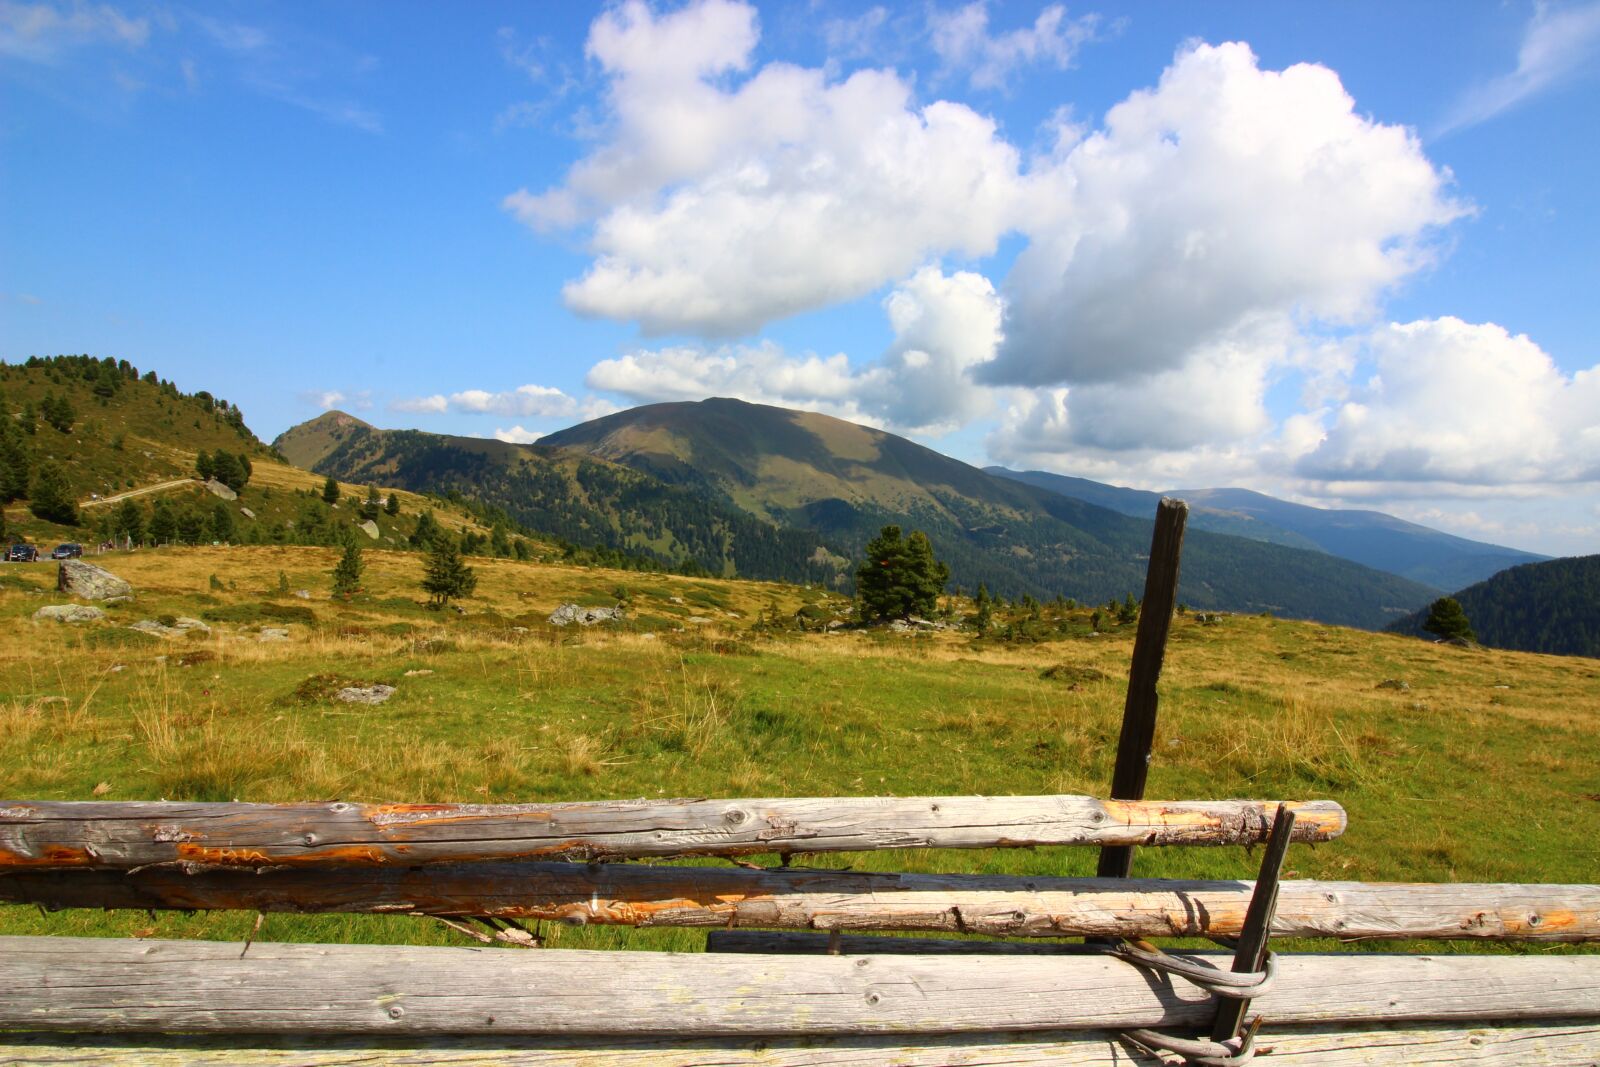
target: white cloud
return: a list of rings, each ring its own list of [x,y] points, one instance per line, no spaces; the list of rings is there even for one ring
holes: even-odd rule
[[[493,433],[493,437],[497,440],[505,443],[526,444],[534,443],[545,435],[541,433],[528,430],[519,424],[507,429],[497,428]]]
[[[725,76],[746,70],[757,38],[753,8],[709,0],[660,17],[641,4],[628,4],[597,19],[588,46],[610,77],[611,135],[605,143],[571,169],[564,183],[537,195],[522,189],[506,199],[506,208],[531,227],[569,226],[594,218],[592,268],[563,289],[565,300],[578,313],[638,322],[647,334],[681,332],[724,338],[749,333],[771,320],[865,294],[946,251],[976,256],[992,253],[1018,202],[1018,152],[998,136],[993,121],[957,103],[914,106],[911,86],[892,72],[868,70],[831,84],[822,70],[771,63],[735,86]]]
[[[1445,194],[1448,175],[1433,168],[1410,131],[1361,117],[1332,70],[1304,63],[1280,72],[1261,70],[1248,46],[1193,46],[1179,55],[1155,89],[1135,93],[1108,113],[1103,128],[1072,144],[1033,175],[1026,229],[1031,240],[1006,281],[1007,335],[998,359],[981,375],[994,384],[1043,385],[1127,380],[1182,368],[1194,351],[1265,317],[1292,316],[1301,321],[1350,322],[1369,314],[1385,289],[1429,261],[1428,236],[1466,210]]]
[[[1369,335],[1365,344],[1375,373],[1326,419],[1324,434],[1299,456],[1294,469],[1304,477],[1339,483],[1415,482],[1437,487],[1492,486],[1600,481],[1600,365],[1567,377],[1526,335],[1514,335],[1494,323],[1474,324],[1449,317],[1385,326]]]
[[[1000,338],[1001,303],[989,280],[972,272],[945,273],[925,266],[896,288],[883,303],[896,338],[878,362],[856,369],[847,355],[792,355],[770,341],[706,349],[695,345],[637,351],[596,364],[585,379],[589,388],[617,393],[642,402],[697,400],[710,396],[729,396],[753,402],[816,410],[864,422],[932,436],[948,432],[987,412],[992,405],[990,391],[972,384],[967,369],[992,357]]]
[[[1600,3],[1590,3],[1558,10],[1544,3],[1537,3],[1519,48],[1516,69],[1472,88],[1461,97],[1440,130],[1440,135],[1489,120],[1591,68],[1600,47]]]
[[[419,414],[442,414],[449,413],[563,420],[589,420],[622,410],[608,399],[594,397],[576,398],[557,388],[527,383],[509,391],[468,389],[451,393],[398,399],[390,403],[391,410]],[[505,433],[527,432],[518,425]]]
[[[52,62],[65,50],[88,45],[109,44],[135,49],[146,45],[152,26],[147,18],[130,18],[108,4],[85,3],[80,0],[68,3],[26,3],[15,0],[0,0],[0,54],[40,63]]]
[[[967,70],[970,83],[975,88],[1004,89],[1011,75],[1021,66],[1048,61],[1059,69],[1069,68],[1081,46],[1094,40],[1100,19],[1094,14],[1069,19],[1065,7],[1053,3],[1042,10],[1032,26],[991,36],[987,2],[977,0],[952,11],[935,11],[929,15],[929,29],[932,47],[948,70]]]
[[[310,390],[298,393],[298,398],[302,403],[317,407],[323,410],[346,407],[364,410],[372,406],[370,389],[349,393],[339,390]]]
[[[399,399],[391,402],[389,406],[392,410],[411,413],[442,414],[449,410],[449,399],[441,394],[435,394],[430,396]]]

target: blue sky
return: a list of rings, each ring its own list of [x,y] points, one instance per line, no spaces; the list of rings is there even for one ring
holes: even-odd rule
[[[263,438],[334,405],[375,423],[521,440],[636,403],[725,395],[831,412],[903,433],[964,459],[1047,469],[1151,488],[1238,484],[1319,505],[1371,506],[1463,534],[1549,553],[1600,552],[1600,356],[1595,353],[1600,4],[1163,4],[1064,6],[1052,3],[525,5],[0,2],[0,359],[69,351],[111,355],[238,402]]]

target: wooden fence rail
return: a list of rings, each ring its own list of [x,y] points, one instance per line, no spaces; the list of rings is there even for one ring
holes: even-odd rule
[[[494,917],[606,925],[962,932],[1015,937],[1237,937],[1253,887],[1251,881],[1186,881],[873,873],[826,870],[507,862],[500,863],[322,869],[294,867],[261,871],[152,869],[139,872],[23,869],[0,875],[0,902],[37,904],[48,908],[239,909],[267,912],[361,912]],[[1490,939],[1541,942],[1600,941],[1600,885],[1399,884],[1283,881],[1272,934],[1281,937]]]
[[[0,868],[72,868],[127,869],[166,863],[253,868],[284,865],[348,866],[516,859],[581,860],[771,853],[811,853],[902,848],[972,848],[1068,845],[1237,845],[1265,841],[1276,801],[1122,802],[1076,796],[968,797],[694,800],[498,805],[448,804],[271,804],[148,802],[0,802]],[[1329,800],[1291,804],[1298,818],[1296,841],[1324,841],[1344,832],[1344,809]]]
[[[617,1034],[697,1036],[979,1032],[1150,1027],[1185,1028],[1209,1024],[1217,1008],[1207,995],[1183,982],[1160,983],[1133,965],[1106,956],[814,956],[510,950],[346,945],[254,944],[243,959],[239,943],[13,936],[0,941],[0,1029],[107,1032],[196,1032],[318,1034]],[[1594,1017],[1600,1004],[1600,957],[1572,954],[1532,956],[1404,956],[1344,953],[1282,957],[1272,988],[1252,1002],[1275,1025],[1413,1022],[1509,1023]]]

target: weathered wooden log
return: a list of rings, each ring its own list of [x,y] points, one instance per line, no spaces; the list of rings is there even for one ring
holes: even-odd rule
[[[1266,839],[1276,802],[1236,800],[1188,802],[1116,802],[1076,796],[696,800],[497,805],[457,804],[267,804],[151,802],[0,802],[0,867],[129,869],[162,862],[254,868],[281,865],[375,865],[507,859],[600,859],[843,851],[924,847],[969,848],[1112,844],[1187,845],[1252,844]],[[1331,800],[1293,804],[1303,825],[1298,841],[1325,841],[1344,832],[1345,812]]]
[[[1109,950],[1107,946],[1059,939],[1018,941],[908,937],[861,934],[842,935],[804,931],[723,929],[708,931],[705,951],[710,953],[821,955],[1105,955]]]
[[[118,1067],[135,1062],[143,1067],[476,1067],[819,1067],[856,1067],[861,1064],[929,1067],[1166,1067],[1172,1061],[1157,1059],[1106,1030],[1016,1034],[924,1035],[738,1039],[656,1039],[419,1037],[402,1043],[378,1038],[327,1037],[301,1040],[268,1036],[15,1034],[0,1038],[0,1063],[12,1067]],[[1271,1026],[1257,1040],[1264,1062],[1279,1067],[1592,1067],[1600,1040],[1600,1022],[1580,1021],[1501,1027],[1453,1024],[1290,1028]]]
[[[875,873],[825,870],[512,862],[322,869],[291,866],[265,870],[151,868],[143,871],[17,870],[0,874],[0,902],[36,904],[49,908],[236,909],[269,912],[350,912],[472,915],[604,925],[917,931],[1019,937],[1238,936],[1254,883],[1247,881],[1182,881]],[[1282,883],[1273,933],[1277,937],[1418,938],[1575,942],[1600,940],[1600,885],[1476,885],[1290,881]]]
[[[1181,981],[1169,985],[1122,961],[1107,956],[776,956],[256,943],[243,959],[239,943],[11,936],[0,941],[0,1029],[114,1032],[338,1033],[415,1034],[431,1033],[693,1035],[945,1033],[1148,1027],[1192,1027],[1208,1024],[1216,1010],[1209,996]],[[1600,1017],[1600,957],[1583,955],[1430,957],[1348,953],[1280,957],[1274,986],[1252,1004],[1276,1024],[1425,1021],[1502,1022]]]

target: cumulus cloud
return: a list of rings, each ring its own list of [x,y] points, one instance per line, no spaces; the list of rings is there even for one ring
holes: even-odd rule
[[[1368,315],[1384,289],[1430,261],[1429,234],[1467,210],[1445,193],[1449,176],[1430,165],[1412,132],[1358,115],[1334,71],[1304,63],[1280,72],[1261,69],[1247,45],[1195,46],[1179,55],[1153,90],[1136,92],[1108,112],[1103,128],[1069,146],[1032,177],[1027,246],[1006,281],[1006,341],[982,377],[995,384],[1039,385],[1126,380],[1182,367],[1193,351],[1267,315],[1346,323]]]
[[[540,439],[544,434],[528,430],[519,424],[507,429],[497,428],[493,433],[493,437],[501,442],[519,444],[528,444],[533,443]]]
[[[1451,317],[1384,326],[1365,339],[1373,375],[1327,416],[1323,433],[1297,459],[1295,471],[1304,477],[1333,482],[1414,482],[1461,486],[1501,486],[1520,483],[1568,483],[1600,480],[1600,365],[1566,377],[1537,343],[1493,323],[1473,324]]]
[[[585,379],[589,388],[620,394],[641,402],[695,400],[714,395],[819,411],[882,426],[933,435],[948,432],[987,412],[991,404],[989,391],[973,385],[967,370],[992,357],[1000,338],[1001,302],[988,278],[971,272],[944,273],[936,267],[924,267],[900,284],[883,302],[895,339],[878,361],[857,369],[843,352],[826,357],[811,353],[793,356],[772,341],[705,348],[692,345],[637,351],[596,364]]]
[[[40,63],[50,63],[66,50],[87,45],[111,44],[129,48],[141,48],[149,38],[151,24],[147,18],[130,18],[110,5],[86,3],[81,0],[69,3],[26,3],[13,0],[0,0],[0,54]]]
[[[825,71],[772,62],[739,83],[728,78],[749,68],[757,36],[754,10],[745,5],[708,0],[662,16],[637,2],[602,14],[591,31],[589,50],[608,76],[612,131],[606,142],[570,170],[564,184],[537,194],[522,190],[505,199],[507,210],[534,227],[567,226],[594,219],[591,268],[563,289],[567,304],[579,313],[638,322],[647,334],[685,332],[716,338],[743,335],[774,319],[863,295],[947,251],[976,256],[992,253],[1018,202],[1019,157],[988,117],[946,100],[916,107],[910,84],[890,71],[860,70],[841,82],[829,82]]]
[[[1004,88],[1013,72],[1025,65],[1047,62],[1062,70],[1070,66],[1080,48],[1095,38],[1100,19],[1094,14],[1069,19],[1066,8],[1054,3],[1042,9],[1032,26],[994,35],[990,33],[987,3],[978,0],[956,10],[931,12],[928,20],[931,45],[947,69],[967,71],[970,84],[976,88]]]
[[[1589,3],[1561,10],[1539,3],[1519,45],[1516,69],[1472,88],[1461,97],[1440,129],[1440,135],[1488,120],[1519,105],[1533,97],[1559,85],[1591,66],[1600,48],[1600,3]]]
[[[560,419],[592,419],[620,410],[613,402],[597,397],[576,398],[558,388],[526,383],[512,390],[498,391],[467,389],[452,393],[397,399],[389,404],[391,410],[419,414],[440,414],[497,415],[505,417]],[[517,425],[504,433],[527,432]]]
[[[349,393],[339,390],[309,390],[297,394],[302,403],[317,407],[322,410],[330,410],[336,408],[353,408],[364,411],[372,406],[370,389]]]

